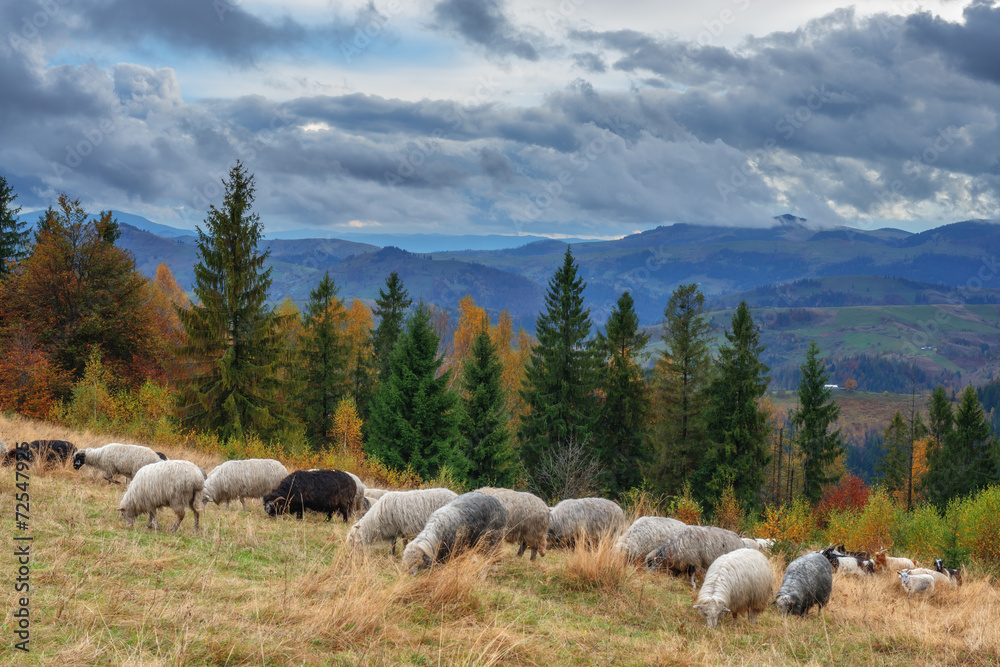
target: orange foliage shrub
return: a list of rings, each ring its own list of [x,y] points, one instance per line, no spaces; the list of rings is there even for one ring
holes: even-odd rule
[[[691,496],[690,487],[686,485],[682,496],[678,497],[672,504],[669,514],[672,518],[679,520],[688,525],[700,525],[702,514],[702,507]]]
[[[739,501],[735,496],[733,489],[731,485],[727,485],[722,494],[716,509],[716,513],[715,522],[717,526],[736,532],[741,531],[745,518],[745,513]]]
[[[815,512],[821,523],[826,524],[829,514],[833,511],[843,512],[851,510],[855,511],[860,510],[867,504],[871,491],[869,487],[857,476],[852,473],[848,473],[842,477],[838,485],[828,487],[818,505]]]
[[[828,517],[828,525],[825,535],[827,541],[833,543],[842,543],[849,549],[873,552],[881,548],[891,548],[894,544],[893,534],[900,524],[900,514],[889,495],[880,488],[870,494],[868,502],[862,510],[832,511]]]
[[[765,510],[763,519],[754,528],[753,533],[755,537],[767,538],[799,544],[809,541],[814,535],[816,531],[816,520],[811,508],[808,503],[801,499],[797,499],[793,504],[778,507],[768,506]]]
[[[0,410],[12,411],[25,416],[37,419],[45,419],[57,404],[57,395],[65,391],[69,383],[68,373],[59,370],[46,353],[32,345],[31,337],[26,335],[17,335],[7,349],[0,352]]]

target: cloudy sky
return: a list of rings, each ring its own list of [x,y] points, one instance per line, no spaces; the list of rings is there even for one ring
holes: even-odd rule
[[[793,213],[820,225],[889,226],[919,230],[959,220],[1000,216],[1000,8],[991,1],[872,2],[728,0],[384,0],[365,2],[224,0],[5,0],[0,7],[0,169],[27,210],[47,206],[61,191],[82,199],[90,210],[114,208],[185,228],[203,220],[208,205],[221,203],[220,179],[238,158],[257,176],[256,208],[270,231],[306,227],[330,231],[532,234],[611,237],[674,222],[763,226],[776,214]]]

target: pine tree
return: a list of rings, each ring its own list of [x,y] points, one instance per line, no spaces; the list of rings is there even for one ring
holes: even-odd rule
[[[910,431],[898,410],[883,434],[883,442],[881,456],[875,467],[876,474],[880,477],[880,485],[893,495],[906,487],[908,476]]]
[[[942,509],[953,498],[977,492],[1000,479],[1000,441],[991,436],[989,425],[974,388],[970,386],[964,390],[954,416],[954,427],[944,435],[941,446],[936,449],[929,463],[929,470],[925,478],[925,487],[927,498]],[[932,433],[936,424],[933,414],[935,404],[932,396]]]
[[[421,303],[407,321],[406,326],[393,351],[385,379],[379,383],[372,404],[366,448],[366,452],[390,467],[399,470],[410,468],[425,480],[433,479],[446,465],[460,479],[464,476],[467,464],[459,446],[457,395],[447,389],[450,373],[437,374],[443,360],[437,355],[439,339],[432,327],[430,309]]]
[[[613,497],[626,490],[642,486],[642,472],[651,460],[646,446],[645,427],[649,412],[649,397],[641,366],[649,355],[643,352],[650,336],[639,330],[639,321],[631,294],[624,292],[609,316],[605,332],[597,334],[595,346],[603,361],[599,375],[599,385],[604,397],[595,431],[595,449],[604,471],[604,486],[609,495]]]
[[[819,356],[820,351],[815,341],[810,341],[805,363],[800,367],[801,375],[798,391],[799,407],[794,414],[793,420],[798,428],[798,444],[803,454],[804,497],[814,504],[821,499],[824,485],[837,483],[840,475],[828,476],[827,469],[845,449],[839,437],[840,429],[830,432],[830,428],[839,416],[840,408],[832,399],[832,391],[824,386],[829,382],[829,376]]]
[[[529,471],[541,461],[543,454],[571,446],[583,446],[586,452],[593,452],[592,436],[596,413],[594,354],[587,341],[591,325],[589,310],[583,308],[583,291],[585,286],[568,246],[562,264],[550,281],[545,300],[546,309],[535,322],[538,344],[534,346],[526,370],[524,387],[521,392],[527,411],[522,420],[519,435],[522,462]],[[538,488],[543,495],[549,495],[550,489]]]
[[[465,391],[460,429],[462,437],[464,453],[469,462],[467,478],[470,487],[474,488],[488,485],[506,487],[512,486],[516,478],[516,460],[508,418],[504,410],[505,400],[501,385],[503,369],[496,347],[492,341],[487,328],[482,328],[473,340],[471,349],[463,367],[463,387]]]
[[[662,493],[680,495],[688,477],[699,468],[708,441],[705,420],[708,407],[708,388],[713,374],[713,361],[710,348],[713,329],[706,316],[703,295],[696,284],[680,285],[672,294],[664,311],[663,334],[665,348],[655,370],[655,385],[657,397],[653,439],[656,449],[651,475],[655,488]]]
[[[14,202],[17,196],[4,177],[0,174],[0,279],[8,272],[7,262],[20,260],[27,256],[27,249],[29,233],[25,228],[26,223],[17,219],[21,206],[14,207]]]
[[[745,509],[757,508],[759,492],[765,482],[770,456],[768,438],[767,412],[758,404],[769,384],[768,367],[760,361],[760,355],[766,347],[759,342],[759,330],[746,303],[741,302],[725,335],[727,343],[719,348],[718,371],[709,388],[708,430],[711,445],[693,479],[692,488],[702,501],[713,508],[727,486],[732,486],[734,496]]]
[[[302,385],[301,404],[303,408],[307,440],[315,450],[330,444],[335,412],[346,390],[347,376],[347,347],[343,336],[346,314],[338,297],[339,290],[327,271],[315,289],[310,292],[310,300],[306,307],[303,335],[301,341]]]
[[[387,291],[380,289],[379,296],[375,301],[374,315],[379,319],[379,323],[373,334],[373,349],[378,365],[378,380],[382,382],[387,376],[395,345],[403,330],[403,324],[406,313],[412,302],[397,273],[393,270],[386,280]]]
[[[190,340],[183,353],[192,361],[192,369],[181,396],[182,421],[185,425],[216,433],[223,439],[233,438],[244,440],[252,433],[264,438],[272,437],[289,424],[278,398],[281,389],[279,375],[283,343],[275,315],[266,303],[271,282],[271,269],[263,266],[271,250],[259,252],[257,248],[263,229],[259,216],[251,211],[255,191],[253,177],[238,161],[223,184],[225,192],[223,207],[219,209],[212,205],[205,220],[207,232],[198,227],[198,264],[194,266],[195,281],[193,290],[199,303],[189,309],[177,311]]]

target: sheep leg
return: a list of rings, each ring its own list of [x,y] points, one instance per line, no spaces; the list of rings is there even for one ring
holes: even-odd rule
[[[527,546],[526,542],[522,540],[519,548],[517,553],[517,557],[520,558],[526,550]],[[534,560],[534,549],[532,549],[532,554],[531,559]]]
[[[751,624],[755,624],[756,622],[757,613],[753,610],[749,610],[748,613],[748,617]]]
[[[242,496],[240,499],[242,506],[242,507],[244,511],[248,511],[248,509],[246,505],[245,500]]]
[[[692,588],[696,590],[697,589],[695,576],[696,572],[696,568],[693,566],[688,566],[688,573],[690,576]]]
[[[150,520],[147,524],[147,528],[151,528],[157,531],[159,530],[158,523],[158,510],[153,510],[150,514]]]
[[[347,507],[342,506],[339,510],[340,513],[343,517],[345,524],[349,522],[349,512]]]
[[[175,514],[177,518],[175,524],[172,526],[171,531],[172,533],[176,533],[185,515],[185,510],[184,512],[183,506],[180,510],[174,509]]]
[[[395,535],[392,539],[392,548],[391,552],[394,557],[396,554],[396,539]]]
[[[189,503],[190,508],[194,515],[194,532],[199,532],[199,522],[200,516],[195,503],[195,499],[197,496],[196,492],[192,497]]]
[[[536,556],[538,552],[536,547],[531,547],[531,550],[530,561],[534,561],[536,560]]]

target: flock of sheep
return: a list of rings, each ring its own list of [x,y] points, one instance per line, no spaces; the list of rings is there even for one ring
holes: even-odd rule
[[[534,494],[490,487],[459,495],[445,488],[397,491],[367,488],[354,474],[337,470],[288,471],[280,462],[269,459],[227,461],[207,473],[189,461],[171,460],[144,446],[115,443],[79,451],[63,441],[36,441],[29,450],[35,461],[72,460],[75,470],[88,466],[100,471],[109,482],[123,475],[128,485],[118,509],[129,527],[139,515],[148,515],[147,528],[158,529],[157,509],[170,506],[177,518],[171,530],[177,531],[189,508],[194,514],[194,529],[199,530],[199,511],[211,502],[222,504],[260,497],[269,517],[293,512],[300,520],[306,510],[341,516],[345,522],[357,517],[346,537],[347,547],[354,555],[379,542],[390,541],[395,556],[397,539],[403,540],[402,566],[410,575],[471,548],[494,550],[501,540],[518,546],[518,557],[530,548],[532,561],[549,547],[571,547],[582,541],[590,545],[617,536],[613,550],[628,562],[689,577],[692,587],[697,589],[696,575],[704,574],[695,607],[713,628],[727,614],[747,613],[751,623],[773,601],[782,615],[804,615],[816,604],[821,610],[831,597],[834,569],[864,577],[878,570],[896,571],[908,596],[933,593],[936,587],[961,585],[961,574],[936,561],[934,570],[920,568],[910,559],[889,557],[883,550],[873,555],[844,551],[842,544],[801,556],[788,565],[775,598],[767,553],[774,540],[752,539],[714,526],[689,526],[673,518],[644,516],[626,527],[625,513],[616,502],[599,498],[568,499],[551,508]]]

